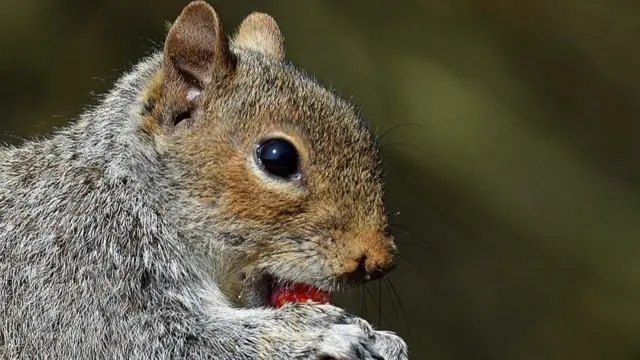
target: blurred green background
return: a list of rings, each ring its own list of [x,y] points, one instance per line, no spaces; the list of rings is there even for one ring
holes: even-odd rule
[[[383,153],[388,166],[389,202],[396,235],[403,258],[397,272],[387,279],[346,295],[341,303],[383,328],[395,330],[407,339],[414,359],[640,359],[640,121],[640,49],[640,2],[615,0],[517,1],[496,0],[300,1],[212,0],[230,33],[250,11],[261,10],[275,16],[285,34],[289,57],[363,106],[366,115],[384,135]],[[72,119],[136,60],[163,42],[166,21],[173,21],[186,1],[3,0],[0,16],[0,141],[19,143],[21,137],[46,133]]]

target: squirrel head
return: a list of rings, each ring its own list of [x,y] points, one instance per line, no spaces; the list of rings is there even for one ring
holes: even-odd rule
[[[228,258],[232,268],[220,276],[226,279],[223,289],[233,295],[244,296],[243,303],[259,304],[257,286],[265,281],[298,282],[330,290],[342,284],[352,284],[379,278],[394,267],[396,248],[388,230],[388,220],[384,200],[383,170],[375,138],[355,107],[286,60],[282,33],[273,18],[263,13],[253,13],[244,20],[233,37],[227,39],[218,15],[212,7],[203,1],[194,1],[187,5],[169,30],[164,47],[163,68],[148,97],[148,114],[144,117],[146,129],[156,137],[177,176],[177,182],[190,201],[196,202],[214,219],[217,233],[226,235]],[[237,281],[231,280],[233,274],[238,274]]]

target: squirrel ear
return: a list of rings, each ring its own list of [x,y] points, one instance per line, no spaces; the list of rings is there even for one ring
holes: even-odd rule
[[[234,44],[241,48],[246,48],[266,55],[282,61],[285,57],[285,50],[284,39],[280,29],[275,20],[267,14],[255,12],[246,17],[244,21],[242,22],[234,39]]]
[[[177,76],[202,90],[214,77],[223,76],[232,69],[232,61],[226,37],[218,15],[210,5],[204,1],[192,1],[184,9],[170,29],[165,42],[164,53],[164,67],[169,76]]]

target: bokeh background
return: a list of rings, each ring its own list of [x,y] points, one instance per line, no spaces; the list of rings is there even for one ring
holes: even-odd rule
[[[640,49],[640,2],[616,0],[503,0],[305,1],[212,0],[229,32],[253,9],[268,12],[277,19],[286,37],[289,57],[363,106],[366,115],[383,136],[383,153],[388,166],[389,204],[402,258],[398,271],[387,279],[344,296],[340,303],[383,328],[392,329],[407,339],[414,359],[640,359]],[[95,94],[104,92],[121,72],[163,42],[166,21],[173,21],[186,2],[182,0],[95,1],[73,0],[3,0],[0,15],[0,141],[17,144],[22,137],[44,134],[76,117],[85,106],[95,103]]]

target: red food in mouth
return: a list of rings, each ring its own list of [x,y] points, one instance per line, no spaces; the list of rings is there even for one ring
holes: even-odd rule
[[[280,308],[289,303],[306,303],[310,302],[315,303],[326,304],[330,303],[330,293],[305,284],[296,283],[291,285],[281,286],[276,286],[272,291],[270,298],[270,305],[276,308]]]

